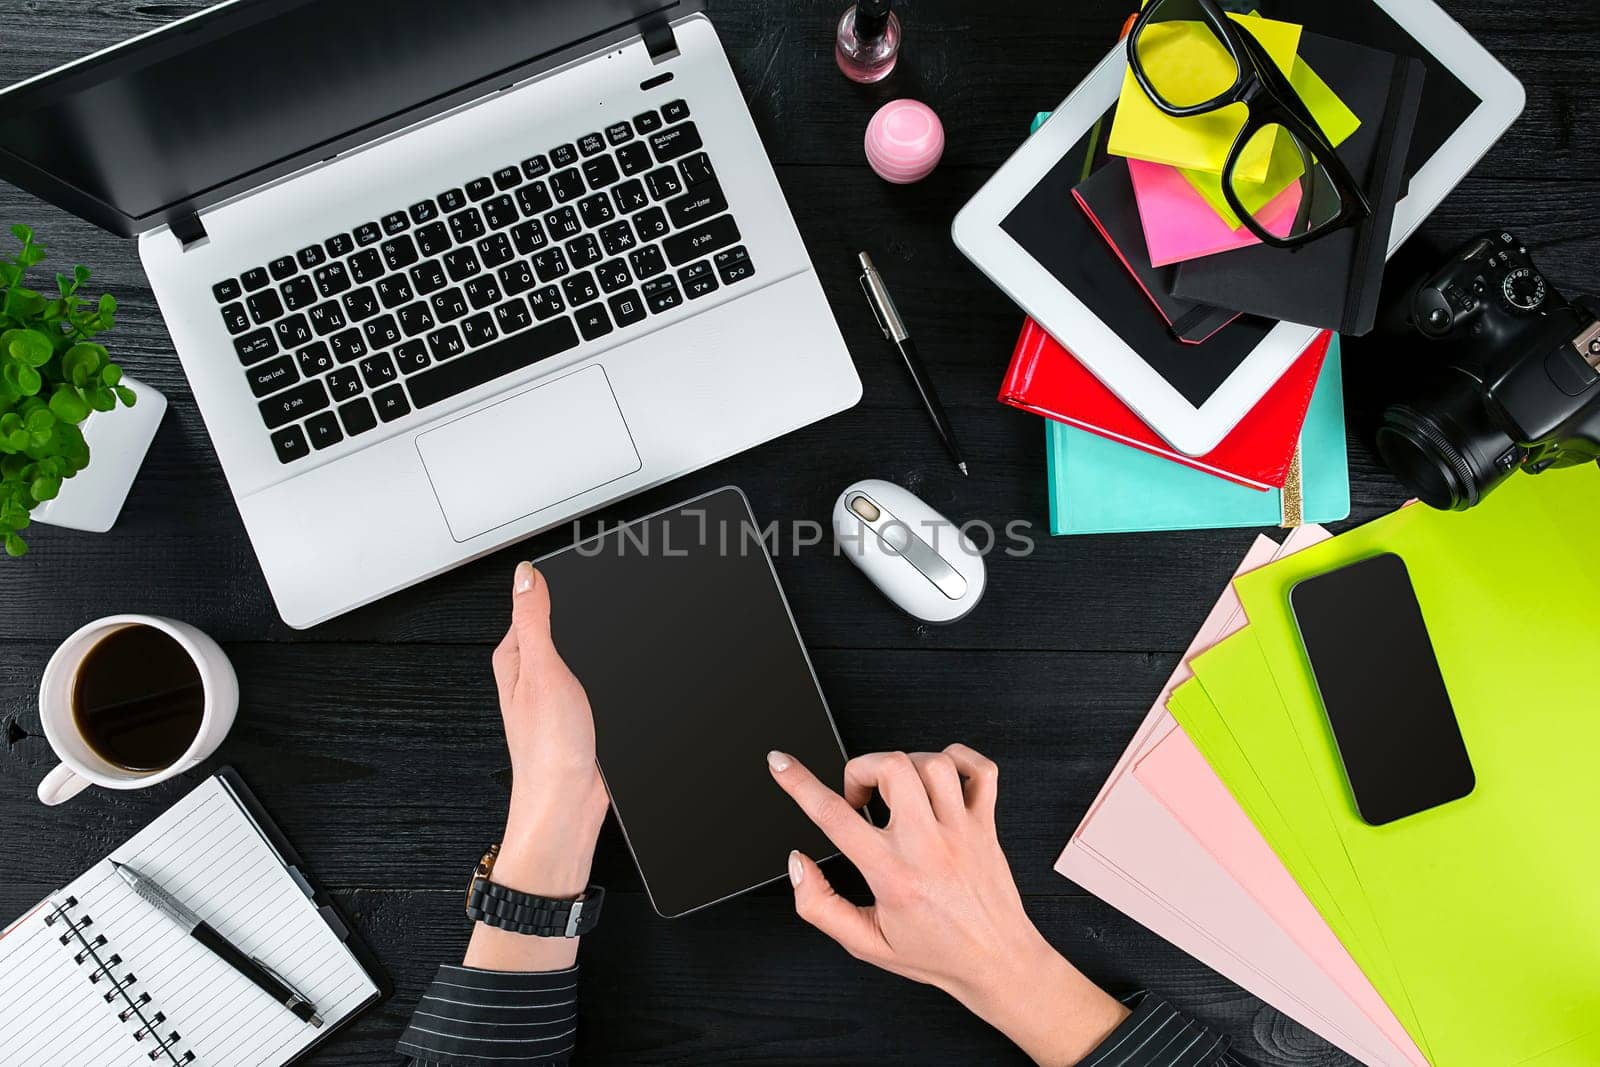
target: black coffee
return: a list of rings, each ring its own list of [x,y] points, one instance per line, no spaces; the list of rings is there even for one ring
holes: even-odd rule
[[[131,772],[154,772],[170,767],[187,751],[201,728],[206,698],[200,672],[188,652],[170,635],[148,626],[132,625],[111,632],[90,649],[78,669],[73,692],[73,716],[79,731],[91,749],[109,763]]]

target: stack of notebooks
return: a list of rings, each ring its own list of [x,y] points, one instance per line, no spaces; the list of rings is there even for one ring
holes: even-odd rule
[[[1469,1067],[1529,1064],[1545,1067],[1600,1063],[1600,854],[1594,846],[1595,767],[1600,764],[1600,710],[1591,661],[1600,584],[1583,531],[1600,523],[1600,470],[1587,466],[1514,479],[1471,513],[1442,513],[1414,505],[1337,538],[1312,525],[1297,529],[1281,544],[1259,538],[1057,862],[1057,870],[1367,1064]],[[1409,569],[1478,779],[1468,797],[1378,828],[1360,820],[1289,611],[1289,591],[1296,582],[1387,551],[1401,555]]]
[[[1360,336],[1373,328],[1393,218],[1421,97],[1423,70],[1418,61],[1304,31],[1297,25],[1251,16],[1235,16],[1279,65],[1365,192],[1374,211],[1366,221],[1289,250],[1265,246],[1243,222],[1223,192],[1223,170],[1245,114],[1241,108],[1178,120],[1157,110],[1129,71],[1115,114],[1089,158],[1073,199],[1126,270],[1106,283],[1125,286],[1202,362],[1208,345],[1238,321],[1278,320],[1323,327],[1324,332],[1213,453],[1197,458],[1178,454],[1034,322],[1027,322],[1000,393],[1002,402],[1046,417],[1052,533],[1070,534],[1298,524],[1339,520],[1350,510],[1338,333]],[[1269,151],[1248,150],[1236,169],[1235,189],[1247,208],[1269,225],[1299,208],[1302,158],[1285,136]]]

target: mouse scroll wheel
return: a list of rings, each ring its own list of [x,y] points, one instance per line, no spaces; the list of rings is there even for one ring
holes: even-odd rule
[[[863,520],[869,523],[877,521],[881,515],[880,509],[870,500],[864,496],[856,496],[849,503],[849,509]]]

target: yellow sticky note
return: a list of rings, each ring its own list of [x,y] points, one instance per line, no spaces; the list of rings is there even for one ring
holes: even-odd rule
[[[1176,119],[1159,110],[1142,89],[1130,66],[1125,78],[1107,149],[1113,155],[1221,174],[1248,113],[1242,103],[1202,115]],[[1142,49],[1146,71],[1162,85],[1214,86],[1233,64],[1232,58],[1210,30],[1195,22],[1155,24],[1144,32],[1156,32],[1155,41]],[[1231,15],[1234,20],[1255,37],[1283,72],[1290,74],[1295,66],[1302,26],[1252,16]],[[1266,142],[1248,146],[1235,172],[1246,181],[1267,181],[1273,156]]]
[[[1296,60],[1290,82],[1333,145],[1340,146],[1361,127],[1361,120],[1344,103],[1324,80],[1302,60]],[[1236,189],[1247,210],[1255,213],[1272,201],[1303,174],[1304,164],[1299,153],[1287,138],[1280,138],[1275,145],[1266,181],[1259,183],[1236,182]],[[1232,209],[1223,193],[1221,175],[1200,170],[1179,168],[1184,177],[1231,227],[1237,229],[1243,222]]]

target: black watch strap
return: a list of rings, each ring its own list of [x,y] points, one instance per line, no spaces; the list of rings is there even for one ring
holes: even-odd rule
[[[466,912],[469,918],[486,925],[524,935],[555,938],[576,938],[589,933],[598,923],[604,898],[604,888],[591,885],[577,899],[556,899],[519,892],[485,879],[479,879],[474,883],[468,898]]]

